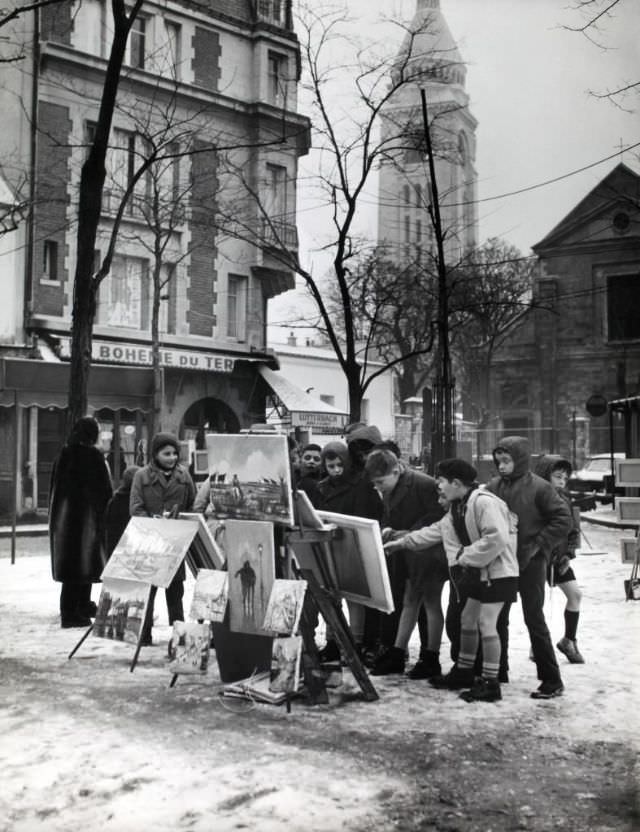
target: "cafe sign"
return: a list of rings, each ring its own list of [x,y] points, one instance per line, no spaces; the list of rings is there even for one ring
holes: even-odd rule
[[[161,347],[159,353],[160,367],[208,371],[232,374],[237,357],[230,355],[199,352]],[[132,343],[102,341],[94,339],[92,343],[92,362],[97,363],[121,364],[152,367],[152,348]],[[60,357],[69,360],[71,353],[71,339],[63,336],[60,340]]]

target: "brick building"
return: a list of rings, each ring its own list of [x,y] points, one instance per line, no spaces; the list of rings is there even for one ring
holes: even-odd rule
[[[100,286],[95,322],[89,404],[101,423],[103,441],[117,481],[120,466],[133,462],[144,445],[152,402],[151,325],[154,308],[158,308],[162,374],[161,427],[198,446],[207,431],[234,432],[262,420],[269,390],[258,368],[278,365],[266,344],[266,310],[269,299],[295,285],[278,252],[296,249],[295,205],[298,158],[309,150],[309,121],[296,112],[301,50],[292,25],[291,0],[196,0],[188,2],[145,3],[130,32],[110,138],[96,264],[108,250],[112,227],[128,191],[110,272]],[[0,270],[10,298],[0,309],[0,471],[0,514],[6,514],[15,488],[17,510],[46,508],[50,464],[64,439],[80,170],[94,131],[111,40],[111,6],[99,0],[57,3],[26,14],[3,29],[2,56],[22,58],[4,64],[0,95],[3,129],[0,133],[0,166],[11,192],[32,207],[26,220],[0,237]],[[135,176],[142,161],[149,162],[145,175]]]
[[[564,453],[580,464],[586,454],[610,451],[609,416],[590,416],[586,406],[590,397],[603,397],[607,402],[640,394],[640,176],[621,162],[533,248],[539,259],[534,291],[535,309],[504,343],[491,368],[492,387],[495,397],[490,410],[501,415],[494,426],[495,434],[508,432],[530,435],[535,450]],[[614,450],[621,451],[625,448],[623,416],[616,412],[613,423]]]

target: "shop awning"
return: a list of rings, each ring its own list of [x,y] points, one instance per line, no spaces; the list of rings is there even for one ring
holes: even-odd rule
[[[310,395],[289,380],[279,371],[274,371],[265,366],[261,366],[258,371],[287,411],[290,418],[292,427],[312,428],[317,433],[332,432],[345,426],[348,420],[348,414],[321,400]]]
[[[16,403],[21,406],[53,407],[66,408],[68,401],[70,367],[69,363],[7,357],[0,359],[0,406],[12,406]],[[88,404],[93,411],[102,408],[149,411],[152,407],[153,385],[153,373],[152,369],[117,365],[92,365],[89,377]]]

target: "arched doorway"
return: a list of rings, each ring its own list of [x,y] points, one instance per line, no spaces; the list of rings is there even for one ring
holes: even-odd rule
[[[210,433],[240,433],[240,422],[234,411],[224,402],[215,398],[204,398],[191,405],[185,413],[181,424],[180,435],[183,440],[194,440],[196,449],[200,450],[205,448],[205,434]]]

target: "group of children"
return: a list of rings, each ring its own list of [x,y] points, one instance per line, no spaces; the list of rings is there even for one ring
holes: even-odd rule
[[[310,498],[316,507],[380,520],[396,613],[387,615],[348,608],[352,632],[373,675],[405,672],[408,642],[417,623],[420,630],[420,657],[408,674],[412,679],[427,679],[434,687],[460,691],[464,701],[499,701],[502,683],[508,682],[509,610],[519,594],[539,683],[531,698],[548,699],[561,695],[564,687],[544,613],[545,584],[559,585],[567,598],[564,636],[556,646],[572,664],[584,661],[576,643],[581,594],[570,563],[579,542],[579,529],[566,486],[571,467],[566,458],[545,455],[532,472],[528,441],[522,437],[504,437],[492,451],[498,474],[484,486],[478,485],[476,469],[462,458],[440,461],[434,478],[403,465],[393,444],[380,441],[369,429],[363,446],[361,429],[346,437],[347,442],[330,442],[322,448],[314,446],[317,465],[309,484],[309,471],[303,472]],[[439,652],[445,623],[454,664],[445,675],[440,669]],[[445,622],[441,604],[442,588],[450,580],[449,603]],[[323,658],[333,658],[338,652],[330,637]]]
[[[579,542],[579,530],[566,485],[572,468],[567,460],[554,454],[541,457],[533,473],[527,439],[515,436],[502,438],[493,452],[498,475],[480,487],[475,468],[463,459],[441,460],[435,478],[404,465],[393,442],[384,442],[377,428],[356,423],[342,440],[301,448],[289,443],[294,487],[305,491],[316,508],[377,520],[381,525],[395,612],[387,615],[350,602],[348,608],[351,631],[373,676],[405,672],[409,640],[417,624],[420,634],[420,658],[407,674],[414,679],[427,679],[434,687],[460,691],[465,701],[498,701],[501,697],[500,684],[508,682],[509,612],[519,594],[540,685],[530,696],[543,700],[561,695],[564,688],[543,609],[546,583],[559,586],[566,596],[565,634],[556,646],[572,664],[585,662],[576,644],[581,595],[571,564]],[[76,430],[82,441],[71,441],[55,470],[52,504],[52,563],[54,579],[62,581],[61,608],[62,626],[84,626],[95,609],[89,609],[91,583],[99,578],[100,556],[93,565],[70,544],[85,533],[66,522],[73,501],[76,520],[88,515],[96,480],[104,467],[67,455],[91,449],[98,436],[95,420],[84,419]],[[179,445],[176,436],[159,432],[150,442],[150,460],[147,466],[126,468],[120,486],[105,507],[106,493],[93,501],[91,528],[104,527],[104,538],[95,541],[96,553],[103,544],[108,557],[132,516],[166,516],[170,513],[201,510],[188,469],[179,463]],[[182,604],[184,574],[181,570],[166,591],[169,622],[184,619]],[[440,647],[444,628],[451,644],[452,668],[443,675],[440,663]],[[327,661],[340,655],[330,633],[321,657]],[[451,584],[446,620],[442,613],[441,594],[447,579]],[[81,473],[88,474],[87,485],[80,488]],[[150,629],[143,634],[143,643],[151,643]],[[104,510],[104,524],[94,520]]]

